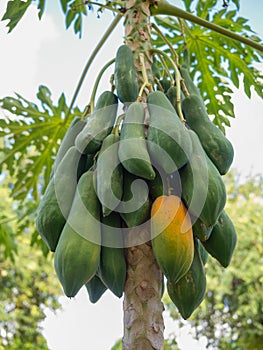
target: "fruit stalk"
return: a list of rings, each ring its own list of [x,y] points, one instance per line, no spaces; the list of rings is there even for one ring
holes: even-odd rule
[[[164,326],[162,314],[164,308],[161,301],[162,295],[162,281],[163,277],[159,267],[156,262],[150,242],[150,229],[138,232],[134,232],[137,228],[131,229],[131,236],[135,235],[146,235],[148,242],[134,247],[130,247],[126,249],[127,277],[125,285],[123,309],[124,311],[124,334],[122,344],[122,350],[129,350],[147,349],[159,350],[163,349],[164,340],[163,335]],[[135,0],[126,2],[127,9],[125,23],[125,33],[127,43],[134,53],[134,61],[137,73],[139,88],[141,88],[145,82],[145,78],[142,73],[142,68],[140,54],[144,52],[144,72],[146,72],[150,84],[152,80],[151,70],[152,60],[150,33],[151,28],[149,20],[150,16],[150,1]]]

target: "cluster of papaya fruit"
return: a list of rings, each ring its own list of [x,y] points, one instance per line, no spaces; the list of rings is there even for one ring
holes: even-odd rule
[[[184,318],[188,318],[204,297],[206,287],[205,266],[208,252],[225,267],[229,264],[236,242],[236,233],[233,223],[225,211],[226,193],[222,175],[227,172],[233,159],[233,148],[222,132],[210,120],[198,90],[192,81],[186,67],[180,67],[181,80],[184,88],[173,86],[165,89],[148,92],[144,103],[140,97],[132,50],[126,45],[122,45],[117,52],[115,64],[113,91],[104,91],[99,97],[92,114],[81,119],[77,117],[72,121],[62,141],[57,154],[49,183],[39,205],[36,223],[38,232],[54,255],[55,270],[67,296],[74,297],[82,286],[86,286],[91,301],[95,303],[108,288],[119,298],[123,293],[126,278],[125,241],[125,230],[149,222],[151,229],[151,240],[155,258],[167,280],[167,291]],[[182,97],[183,123],[178,114],[178,88]],[[118,102],[123,104],[124,113],[118,115]]]

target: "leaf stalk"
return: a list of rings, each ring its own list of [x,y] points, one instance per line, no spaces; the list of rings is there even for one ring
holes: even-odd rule
[[[76,100],[87,73],[94,60],[96,56],[115,28],[119,22],[123,15],[119,14],[114,18],[114,19],[100,40],[91,54],[84,68],[76,88],[74,93],[69,107],[67,113],[65,117],[65,121],[66,123],[70,115],[70,113]]]
[[[263,45],[256,42],[244,36],[242,36],[227,29],[216,24],[206,21],[206,20],[194,15],[175,6],[170,4],[165,0],[158,1],[156,6],[151,7],[151,16],[162,15],[167,15],[182,18],[191,22],[212,30],[218,33],[235,40],[243,43],[259,51],[263,52]]]

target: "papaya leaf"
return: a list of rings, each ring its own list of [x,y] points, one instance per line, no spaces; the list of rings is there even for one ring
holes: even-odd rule
[[[26,12],[26,11],[30,5],[35,3],[35,1],[33,0],[22,1],[20,0],[9,0],[7,4],[6,13],[5,11],[4,15],[1,20],[3,21],[8,20],[7,27],[9,27],[8,33],[9,32],[10,33],[17,25],[20,21]],[[37,4],[38,14],[40,21],[42,17],[45,9],[46,0],[38,0]]]
[[[65,24],[67,29],[72,25],[73,25],[75,34],[79,34],[80,38],[82,34],[82,29],[83,25],[82,20],[82,16],[86,16],[88,12],[88,10],[92,8],[93,7],[88,6],[88,8],[85,3],[81,3],[80,1],[76,0],[72,1],[72,0],[68,1],[64,0],[60,0],[63,12],[64,12],[65,16]]]
[[[224,126],[230,126],[230,118],[235,117],[234,108],[232,101],[232,84],[239,89],[240,84],[250,99],[252,88],[263,99],[263,73],[256,67],[255,63],[263,61],[263,54],[240,42],[233,40],[218,33],[189,22],[181,21],[184,31],[178,24],[178,20],[173,17],[156,17],[156,22],[163,32],[165,32],[169,41],[181,57],[184,46],[187,46],[190,56],[190,75],[198,87],[205,102],[208,113],[212,118],[214,123],[224,130]],[[216,5],[216,0],[211,0],[206,2],[200,1],[196,3],[196,11],[199,16],[239,34],[243,36],[247,36],[258,42],[263,42],[249,25],[248,20],[242,17],[238,16],[237,10],[229,10],[227,8],[210,11],[210,9]],[[153,39],[154,45],[169,54],[166,43],[156,35]],[[235,3],[237,9],[239,8],[239,3],[237,0]]]
[[[45,8],[45,6],[46,0],[39,0],[38,5],[37,7],[39,11],[38,16],[41,21],[41,19],[42,18]]]
[[[198,1],[196,7],[196,11],[197,15],[205,19],[208,19],[209,17],[209,13],[212,8],[217,4],[217,0],[210,0],[206,1]]]
[[[68,2],[69,4],[71,0],[60,0],[60,2],[64,15],[66,13],[68,5]]]
[[[6,97],[0,100],[0,107],[5,111],[5,115],[4,119],[0,119],[0,136],[3,137],[3,147],[0,148],[1,155],[0,162],[0,171],[7,170],[12,177],[13,181],[11,194],[15,199],[23,201],[29,196],[38,202],[40,194],[45,190],[48,183],[53,162],[61,140],[65,133],[72,117],[82,114],[78,107],[74,109],[66,121],[65,116],[67,109],[66,100],[64,94],[60,96],[57,104],[53,103],[50,90],[44,86],[40,86],[37,95],[39,101],[40,107],[36,104],[27,100],[17,93],[16,97]]]
[[[10,0],[9,2],[8,0],[6,11],[4,15],[1,20],[3,21],[5,20],[9,20],[8,24],[7,22],[7,27],[9,27],[8,33],[9,32],[13,30],[24,15],[26,11],[31,3],[31,0],[24,1],[16,0]]]
[[[185,9],[190,12],[191,10],[191,6],[193,2],[193,0],[184,0],[183,3],[184,1]]]
[[[1,255],[3,254],[5,259],[9,258],[13,261],[14,261],[15,255],[17,252],[17,243],[15,237],[15,235],[12,229],[9,225],[9,221],[13,220],[9,218],[4,215],[0,215],[0,239]]]

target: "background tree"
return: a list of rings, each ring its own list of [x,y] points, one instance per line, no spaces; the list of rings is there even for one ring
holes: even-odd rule
[[[238,243],[231,264],[225,271],[214,258],[209,258],[206,269],[208,279],[206,297],[204,301],[189,321],[194,328],[197,340],[202,336],[207,337],[207,349],[240,349],[256,350],[262,348],[263,334],[262,303],[263,297],[262,263],[263,231],[263,181],[262,176],[254,176],[244,180],[236,172],[231,172],[226,179],[228,194],[227,210],[233,219],[238,235]],[[181,319],[176,309],[167,297],[165,301],[172,317],[176,320]],[[181,320],[181,327],[185,324]]]
[[[34,224],[31,218],[31,224],[18,235],[17,232],[17,222],[20,218],[17,214],[17,204],[11,199],[8,178],[1,181],[0,196],[6,200],[0,203],[1,220],[0,221],[0,235],[1,239],[0,254],[0,343],[0,347],[14,350],[17,349],[48,349],[45,339],[42,334],[41,322],[45,319],[45,310],[49,309],[53,311],[57,310],[60,306],[58,299],[61,291],[54,277],[54,272],[51,264],[47,263],[47,259],[39,249],[33,249],[30,244],[31,236],[31,230]]]
[[[259,43],[260,39],[254,34],[244,18],[237,17],[238,1],[233,1],[233,11],[228,10],[226,1],[220,4],[216,1],[198,2],[184,1],[186,12],[163,1],[155,3],[147,2],[149,12],[147,19],[151,16],[156,23],[154,41],[154,47],[159,48],[171,55],[175,49],[181,61],[183,49],[186,45],[190,53],[189,62],[191,66],[191,73],[198,85],[205,101],[210,115],[214,117],[214,122],[222,129],[229,124],[229,118],[234,116],[233,105],[231,101],[231,94],[230,81],[239,87],[239,78],[243,76],[243,84],[246,94],[250,96],[252,86],[262,98],[262,75],[252,64],[262,59],[262,47]],[[18,199],[21,204],[26,202],[29,194],[37,204],[48,183],[53,158],[49,155],[55,156],[60,141],[74,112],[81,114],[78,109],[73,110],[75,100],[87,71],[97,52],[120,18],[120,14],[126,14],[126,31],[128,22],[131,27],[135,26],[132,16],[128,14],[135,5],[130,3],[113,3],[99,4],[101,13],[106,9],[119,13],[94,52],[83,72],[82,76],[69,107],[67,107],[63,92],[56,106],[52,102],[50,89],[41,85],[37,96],[41,103],[41,108],[21,96],[2,98],[1,103],[2,108],[7,111],[7,119],[0,122],[2,129],[1,134],[4,138],[5,144],[3,150],[4,154],[1,164],[4,170],[8,170],[13,178],[13,184],[12,195]],[[87,14],[93,4],[87,2],[79,4],[75,1],[63,1],[61,3],[67,26],[73,23],[75,32],[81,34],[83,16]],[[24,2],[16,1],[9,1],[3,20],[9,20],[8,26],[11,31],[19,21],[32,1]],[[45,1],[37,1],[40,19],[44,11]],[[136,4],[140,9],[140,13],[148,13],[141,9],[142,4],[139,0]],[[39,241],[38,236],[33,235],[33,241]],[[190,12],[194,9],[197,16],[193,16]],[[231,32],[223,27],[231,27]],[[167,36],[161,35],[162,30]],[[22,170],[17,172],[18,166]],[[32,214],[32,209],[27,214]],[[250,36],[253,40],[246,38]]]

